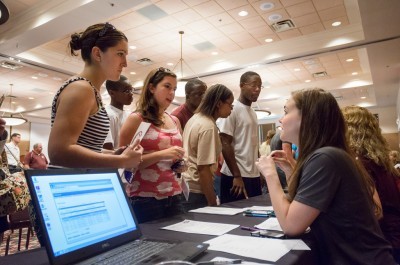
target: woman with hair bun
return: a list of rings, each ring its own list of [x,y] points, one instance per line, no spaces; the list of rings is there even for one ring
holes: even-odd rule
[[[127,65],[128,41],[125,35],[109,23],[100,23],[88,27],[84,32],[73,34],[69,43],[71,56],[76,56],[79,50],[85,64],[82,72],[66,81],[56,94],[53,101],[51,119],[52,127],[49,139],[49,155],[52,165],[71,167],[86,167],[135,168],[141,161],[142,147],[136,142],[125,149],[120,155],[102,154],[101,150],[109,128],[109,120],[100,95],[100,87],[107,80],[118,81],[122,71]]]

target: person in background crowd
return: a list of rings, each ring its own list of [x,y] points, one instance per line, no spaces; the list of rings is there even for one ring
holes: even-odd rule
[[[270,143],[272,138],[276,133],[274,130],[269,130],[267,133],[266,137],[264,142],[260,145],[259,150],[260,155],[269,155],[271,151]]]
[[[232,91],[222,84],[217,84],[210,87],[206,92],[201,102],[194,115],[187,123],[183,135],[184,148],[187,155],[188,170],[181,175],[188,184],[190,192],[188,202],[182,202],[186,211],[207,206],[213,206],[217,205],[217,200],[215,191],[213,178],[218,166],[218,160],[221,153],[222,149],[218,128],[215,121],[219,118],[225,118],[229,116],[231,112],[234,99]]]
[[[364,169],[356,161],[348,145],[346,137],[346,126],[343,116],[336,100],[333,95],[321,89],[310,89],[295,92],[285,105],[285,114],[280,121],[282,125],[281,139],[296,144],[299,148],[299,158],[290,177],[288,196],[283,192],[274,164],[283,161],[287,162],[286,154],[282,151],[274,151],[268,156],[262,156],[256,164],[262,174],[266,179],[273,208],[281,227],[286,235],[295,236],[304,233],[309,226],[315,239],[315,244],[319,260],[318,264],[362,264],[366,265],[387,264],[396,264],[391,253],[392,248],[384,237],[373,211],[378,207],[373,199],[374,185],[372,180]],[[309,132],[312,127],[314,132]]]
[[[396,180],[399,174],[392,164],[389,157],[389,146],[382,134],[377,118],[365,108],[356,106],[348,106],[342,109],[348,128],[348,132],[350,147],[364,166],[374,181],[382,205],[383,217],[379,221],[381,229],[386,239],[392,244],[394,256],[397,263],[400,263],[400,194],[396,185]]]
[[[277,130],[275,135],[272,138],[270,142],[270,144],[271,152],[277,150],[283,150],[283,145],[284,145],[280,137],[281,129]],[[287,184],[285,172],[279,167],[277,165],[276,168],[279,178],[281,185],[284,190],[287,190]],[[286,146],[289,144],[285,143],[285,150],[289,149]]]
[[[133,94],[133,87],[125,76],[121,75],[119,81],[106,80],[106,87],[111,99],[110,105],[105,106],[108,116],[110,120],[110,129],[103,145],[103,149],[113,150],[119,146],[119,132],[122,125],[129,113],[123,110],[125,104],[129,106],[133,100],[132,92]]]
[[[184,156],[185,152],[182,146],[182,140],[181,129],[179,121],[176,117],[169,115],[166,111],[174,99],[177,83],[177,78],[175,74],[168,69],[160,67],[151,71],[146,77],[140,97],[137,103],[137,107],[136,111],[129,115],[122,127],[120,133],[120,145],[124,145],[129,144],[136,132],[142,122],[147,122],[151,124],[141,141],[143,148],[143,161],[139,166],[133,177],[127,185],[126,191],[131,201],[136,216],[139,223],[158,219],[180,213],[182,213],[181,196],[182,190],[177,175],[186,169],[184,163],[180,164]]]
[[[41,143],[37,143],[33,145],[33,150],[29,152],[25,155],[24,162],[24,168],[27,169],[47,169],[48,163],[48,161],[46,157],[42,152],[43,148]]]
[[[18,146],[21,140],[21,135],[18,133],[13,133],[10,138],[10,142],[5,145],[5,150],[7,155],[8,165],[9,170],[11,174],[17,172],[19,172],[23,170],[23,166],[20,160],[20,149]]]
[[[221,203],[229,202],[259,195],[262,193],[260,174],[254,163],[258,157],[258,123],[255,111],[252,109],[251,104],[257,100],[262,88],[263,88],[261,78],[257,73],[249,71],[243,74],[240,79],[240,86],[241,92],[238,100],[235,100],[233,110],[230,116],[220,121],[219,125],[223,156],[225,160],[221,170]]]
[[[73,34],[69,43],[71,55],[76,55],[76,51],[81,50],[81,56],[85,64],[82,72],[66,81],[55,95],[52,106],[51,122],[52,126],[48,142],[49,157],[52,164],[60,166],[85,168],[89,167],[118,168],[128,168],[137,167],[141,160],[142,149],[138,142],[126,147],[120,155],[106,154],[101,153],[104,141],[109,130],[109,120],[100,95],[100,87],[107,80],[119,81],[121,72],[127,65],[126,57],[128,52],[128,40],[124,34],[108,23],[101,23],[90,26],[84,32]]]
[[[7,139],[8,133],[5,129],[6,121],[2,118],[0,116],[0,136],[1,142],[3,142]],[[8,230],[9,226],[7,218],[7,215],[3,215],[5,216],[0,216],[0,234],[1,234],[7,230]],[[8,164],[6,160],[7,159],[7,155],[4,155],[5,147],[5,146],[1,145],[2,147],[0,151],[1,157],[0,157],[2,165],[0,166],[4,167],[8,167]],[[0,175],[4,175],[5,178],[5,175],[3,171]],[[2,180],[2,176],[0,179],[1,180]],[[3,161],[4,159],[4,163]]]
[[[180,122],[182,129],[184,130],[186,124],[189,119],[193,116],[195,111],[199,105],[207,88],[206,84],[202,81],[198,79],[191,79],[186,83],[185,87],[185,91],[186,99],[185,103],[175,109],[171,114],[178,118]]]

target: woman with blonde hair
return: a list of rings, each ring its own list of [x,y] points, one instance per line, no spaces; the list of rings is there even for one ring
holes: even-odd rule
[[[365,108],[356,106],[349,106],[342,109],[348,128],[349,145],[368,172],[373,179],[382,205],[383,214],[383,218],[379,220],[380,227],[387,240],[392,244],[396,261],[400,264],[400,194],[396,186],[396,178],[398,178],[398,174],[389,157],[389,146],[382,134],[377,118]]]
[[[269,155],[271,153],[271,149],[270,144],[271,140],[276,133],[274,130],[269,130],[267,133],[265,141],[260,145],[259,151],[260,155]]]
[[[285,114],[280,121],[282,125],[281,139],[296,144],[299,149],[299,157],[289,180],[289,192],[288,196],[284,193],[274,163],[283,159],[288,163],[285,151],[274,151],[268,156],[262,156],[256,164],[267,182],[272,204],[279,223],[285,233],[290,236],[301,235],[309,226],[316,241],[316,248],[319,258],[318,264],[395,264],[391,251],[391,246],[384,238],[377,220],[374,215],[373,184],[368,174],[363,174],[362,168],[358,166],[347,144],[345,122],[337,102],[333,95],[321,89],[310,89],[294,92],[284,107]]]

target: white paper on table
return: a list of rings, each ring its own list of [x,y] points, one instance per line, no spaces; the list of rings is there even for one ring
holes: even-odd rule
[[[257,227],[255,228],[269,230],[280,231],[284,232],[283,231],[279,223],[277,218],[269,217],[271,218],[269,218],[260,224],[254,226]]]
[[[240,256],[253,258],[275,262],[290,251],[299,245],[301,240],[285,240],[265,238],[232,235],[230,234],[226,234],[204,242],[210,244],[208,250],[220,251],[235,254]]]
[[[215,207],[207,206],[205,207],[199,208],[197,209],[191,210],[188,212],[201,213],[213,214],[222,215],[235,215],[239,213],[243,212],[243,209],[234,208],[224,207]]]
[[[180,232],[199,234],[213,235],[218,236],[222,235],[240,226],[239,225],[223,224],[221,223],[205,222],[189,220],[185,219],[187,220],[182,221],[182,222],[171,225],[164,227],[160,228],[162,229],[175,231]]]
[[[267,265],[271,263],[263,263],[251,262],[243,260],[242,260],[240,264],[243,265],[258,265],[260,264]],[[216,257],[211,260],[212,261],[220,261],[227,262],[232,261],[237,259],[233,259],[221,257]],[[225,263],[228,264],[230,263]]]
[[[243,211],[247,210],[262,211],[272,211],[273,209],[273,207],[271,206],[251,206],[253,207],[249,207],[243,208]]]

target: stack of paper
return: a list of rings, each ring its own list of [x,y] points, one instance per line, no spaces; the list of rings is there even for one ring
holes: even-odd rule
[[[214,235],[219,236],[217,235],[222,235],[240,226],[238,225],[224,224],[218,223],[206,222],[187,220],[182,221],[182,222],[172,225],[161,228],[162,229],[175,231],[189,233],[199,234]]]

